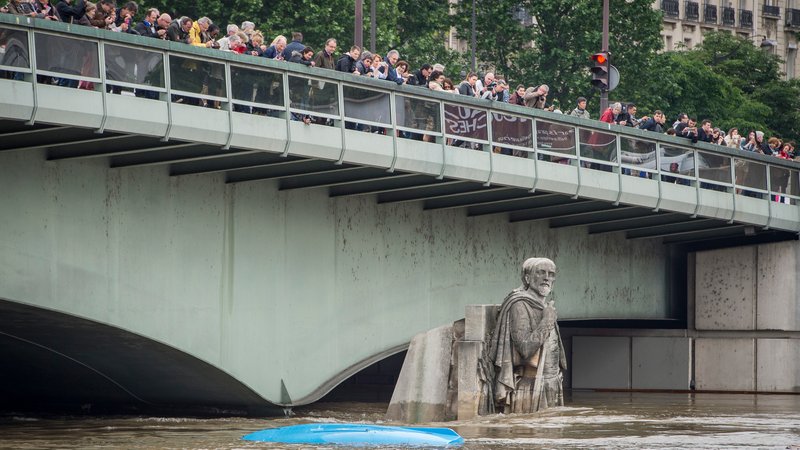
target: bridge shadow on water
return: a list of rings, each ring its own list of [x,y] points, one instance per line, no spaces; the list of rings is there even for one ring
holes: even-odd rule
[[[131,332],[74,316],[6,300],[0,299],[0,360],[4,361],[0,375],[0,413],[96,415],[106,414],[188,416],[260,416],[283,415],[283,409],[269,403],[227,373],[182,351]]]

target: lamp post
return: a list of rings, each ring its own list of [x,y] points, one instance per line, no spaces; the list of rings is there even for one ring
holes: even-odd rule
[[[472,0],[472,6],[471,29],[471,68],[473,73],[477,73],[476,62],[476,0]]]
[[[355,0],[355,9],[354,32],[354,45],[358,46],[363,49],[363,0]]]
[[[753,38],[762,38],[760,44],[760,48],[765,51],[771,52],[778,46],[778,42],[774,39],[770,39],[767,35],[754,35]]]
[[[603,0],[602,33],[602,52],[607,56],[609,52],[609,13],[610,11],[609,0]],[[600,117],[608,107],[608,89],[601,89],[600,100]]]
[[[376,37],[376,0],[371,0],[370,19],[370,26],[371,24],[370,33],[370,38],[371,52],[375,54],[377,46]]]

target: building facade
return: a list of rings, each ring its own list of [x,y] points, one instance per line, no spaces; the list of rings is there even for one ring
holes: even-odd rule
[[[752,40],[755,45],[778,56],[782,60],[781,69],[786,75],[787,79],[799,77],[798,66],[800,62],[798,56],[798,32],[800,32],[800,0],[656,0],[653,5],[664,13],[662,32],[664,49],[668,51],[684,47],[690,49],[702,41],[705,34],[712,31],[723,31]]]

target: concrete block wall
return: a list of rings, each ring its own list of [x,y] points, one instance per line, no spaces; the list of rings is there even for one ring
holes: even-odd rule
[[[689,337],[671,336],[596,336],[577,335],[571,337],[572,357],[571,378],[573,389],[689,390],[691,381],[691,341]],[[624,333],[635,333],[635,330],[619,330]],[[666,334],[672,331],[664,330]]]
[[[572,349],[571,379],[573,389],[634,389],[687,390],[741,392],[800,392],[800,305],[798,279],[800,268],[800,243],[792,241],[698,252],[690,256],[688,330],[602,330],[598,329],[562,330],[566,345]]]
[[[694,316],[696,332],[695,343],[695,378],[697,390],[783,392],[800,392],[800,302],[798,298],[798,272],[800,257],[800,243],[792,241],[699,252],[695,254]]]

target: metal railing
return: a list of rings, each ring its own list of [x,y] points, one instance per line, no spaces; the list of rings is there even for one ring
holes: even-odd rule
[[[306,115],[316,118],[312,127],[336,126],[342,129],[342,145],[345,149],[345,132],[374,131],[392,139],[396,157],[398,140],[411,139],[430,143],[430,151],[443,150],[501,153],[495,157],[532,159],[538,174],[550,164],[569,165],[579,169],[615,173],[621,181],[627,176],[694,187],[700,207],[700,190],[724,191],[735,197],[746,196],[796,205],[800,199],[800,164],[757,154],[704,143],[692,144],[685,139],[517,106],[433,91],[321,69],[129,35],[30,19],[25,17],[0,15],[0,75],[17,83],[30,83],[36,98],[40,83],[55,80],[64,89],[83,89],[101,93],[104,98],[114,95],[129,95],[168,105],[178,103],[225,110],[232,125],[237,115],[261,115],[285,120],[288,131],[291,122]]]
[[[762,13],[764,17],[773,18],[780,18],[780,7],[776,5],[772,5],[764,4],[763,6]]]
[[[717,6],[710,4],[703,4],[703,10],[704,22],[708,24],[716,24],[718,21]]]
[[[686,0],[685,3],[685,19],[692,21],[699,21],[700,14],[700,10],[699,3],[695,1],[690,1]]]
[[[722,7],[722,24],[726,26],[735,26],[736,22],[736,18],[735,9],[731,7]]]
[[[786,26],[793,28],[800,28],[800,9],[787,8],[786,13]]]
[[[679,0],[661,0],[661,9],[663,12],[665,17],[672,18],[678,18],[680,13],[679,10]]]
[[[741,28],[748,28],[753,29],[753,14],[752,10],[748,10],[740,9],[739,14],[740,19],[739,26]]]

